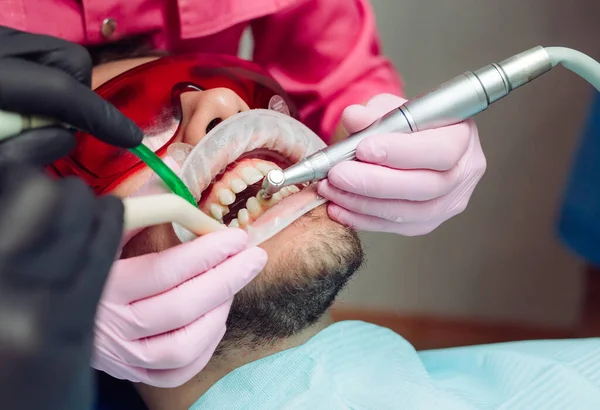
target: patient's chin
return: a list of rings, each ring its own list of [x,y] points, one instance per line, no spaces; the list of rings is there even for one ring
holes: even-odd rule
[[[320,207],[307,214],[278,235],[262,245],[270,257],[267,265],[257,278],[235,296],[227,323],[227,331],[218,350],[219,354],[225,353],[230,347],[250,349],[258,349],[296,335],[319,321],[331,306],[340,292],[362,264],[364,256],[360,240],[356,232],[329,219],[325,207]]]

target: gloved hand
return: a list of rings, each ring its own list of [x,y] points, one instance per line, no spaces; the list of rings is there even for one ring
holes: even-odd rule
[[[358,145],[356,153],[358,161],[349,161],[338,164],[331,169],[326,180],[319,182],[318,193],[332,202],[328,206],[328,216],[341,223],[365,231],[389,232],[409,236],[428,234],[444,222],[464,210],[475,187],[485,171],[486,163],[475,123],[470,120],[456,125],[410,134],[385,134],[369,137]],[[381,116],[404,103],[404,99],[388,94],[381,94],[370,100],[366,106],[352,105],[344,111],[342,121],[344,128],[350,133],[363,129]]]
[[[38,115],[54,119],[86,131],[107,143],[127,148],[140,144],[143,136],[140,129],[113,106],[104,100],[90,89],[92,63],[88,52],[81,46],[52,37],[27,33],[0,26],[0,110],[32,115]],[[38,165],[45,165],[67,154],[75,145],[73,133],[61,127],[48,127],[27,131],[0,144],[0,161],[26,161]]]
[[[78,410],[91,408],[93,395],[92,371],[89,366],[92,352],[95,313],[105,280],[112,264],[121,238],[123,221],[123,205],[118,199],[108,196],[98,199],[86,185],[77,179],[67,179],[55,182],[34,169],[17,164],[9,166],[0,166],[0,396],[3,410],[26,410],[51,409]]]
[[[110,274],[107,286],[98,309],[93,367],[114,377],[147,384],[158,387],[176,387],[182,385],[202,370],[214,352],[225,331],[225,324],[234,295],[254,278],[264,267],[267,261],[266,252],[258,247],[246,249],[248,236],[244,230],[228,228],[161,252],[117,261]]]

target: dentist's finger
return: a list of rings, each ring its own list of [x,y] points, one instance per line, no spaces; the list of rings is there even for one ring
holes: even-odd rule
[[[357,159],[363,162],[381,165],[392,168],[405,170],[420,169],[425,170],[446,171],[454,168],[467,151],[471,138],[470,126],[465,122],[452,126],[410,134],[381,134],[370,137],[360,142],[356,151]]]
[[[319,183],[318,190],[319,194],[333,203],[349,211],[368,216],[376,217],[386,221],[411,223],[412,222],[424,222],[437,217],[440,213],[449,211],[444,197],[439,198],[427,201],[416,201],[383,199],[371,198],[351,193],[335,188],[326,180]]]
[[[90,88],[91,83],[92,61],[90,55],[84,47],[78,44],[50,36],[39,34],[35,34],[14,29],[7,27],[0,27],[0,36],[6,40],[0,49],[0,58],[13,57],[17,57],[46,66],[54,67],[63,71]]]
[[[390,199],[400,199],[414,201],[425,201],[435,199],[447,194],[455,189],[460,184],[460,169],[455,167],[448,171],[442,172],[427,170],[401,170],[393,169],[382,166],[354,161],[346,161],[336,165],[329,171],[328,180],[331,185],[341,190],[371,198]]]
[[[107,143],[125,148],[137,146],[141,143],[143,136],[142,132],[133,121],[123,115],[118,109],[94,92],[88,87],[58,68],[43,66],[30,61],[14,58],[3,58],[0,67],[0,109],[22,114],[37,115],[50,118],[89,132],[96,137]]]
[[[47,165],[68,154],[76,146],[76,141],[73,133],[63,128],[53,127],[42,128],[29,130],[22,133],[17,138],[12,138],[1,143],[0,148],[0,162],[6,162],[10,163],[19,162],[35,165]]]
[[[361,105],[350,105],[342,112],[341,122],[345,130],[349,133],[354,133],[363,129],[370,125],[379,118],[379,115],[375,112]]]
[[[131,327],[127,333],[128,338],[135,339],[152,336],[183,327],[193,322],[219,305],[230,299],[261,272],[267,261],[267,253],[262,249],[254,246],[232,257],[215,267],[185,282],[170,290],[150,298],[141,300],[130,305],[133,321],[136,325]],[[147,313],[153,310],[160,314],[151,315]]]
[[[407,236],[414,236],[425,235],[431,232],[440,226],[446,219],[441,219],[437,218],[425,223],[421,222],[411,223],[397,223],[384,219],[352,212],[337,205],[330,203],[328,206],[328,214],[331,219],[344,225],[360,231],[383,232],[392,233]]]
[[[352,105],[346,108],[342,114],[341,122],[345,130],[350,133],[354,133],[363,129],[370,125],[386,113],[400,106],[408,100],[389,94],[379,94],[368,101],[366,105]]]
[[[211,356],[226,331],[226,321],[231,307],[232,299],[230,299],[188,325],[169,332],[152,337],[136,340],[131,343],[135,347],[136,355],[130,355],[126,352],[121,352],[132,358],[128,361],[128,365],[147,369],[152,383],[157,382],[156,378],[162,374],[165,379],[172,373],[166,370],[180,370],[193,364],[199,365],[198,358],[203,360],[202,368]]]
[[[180,285],[190,279],[205,272],[246,248],[248,237],[246,231],[230,228],[208,234],[191,241],[158,253],[144,255],[119,261],[119,269],[110,272],[106,294],[111,294],[111,300],[129,303],[163,293]],[[129,264],[136,269],[126,269]]]
[[[403,104],[407,101],[406,99],[392,94],[387,93],[383,93],[375,96],[368,101],[366,105],[370,110],[375,111],[381,113],[385,113],[397,108]]]
[[[202,369],[206,366],[210,357],[200,356],[193,362],[187,366],[176,369],[158,370],[160,369],[153,370],[151,369],[147,370],[147,381],[145,384],[160,388],[174,388],[179,387],[189,381],[195,376],[199,374]]]

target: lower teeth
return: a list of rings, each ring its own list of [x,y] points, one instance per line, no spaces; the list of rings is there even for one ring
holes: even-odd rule
[[[274,194],[270,199],[266,200],[258,193],[257,196],[249,198],[246,203],[246,207],[239,210],[237,214],[237,218],[232,219],[227,225],[230,227],[246,227],[256,220],[267,210],[286,197],[300,191],[296,186],[283,188],[280,192]],[[224,225],[223,216],[229,214],[229,208],[219,203],[214,203],[209,206],[210,213],[212,217]]]

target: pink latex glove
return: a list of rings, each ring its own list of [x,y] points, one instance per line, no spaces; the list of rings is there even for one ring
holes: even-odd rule
[[[161,387],[176,387],[185,383],[202,370],[214,352],[225,331],[225,325],[233,296],[256,276],[264,267],[267,261],[266,252],[258,247],[246,249],[248,235],[243,230],[230,228],[203,236],[195,240],[161,252],[118,261],[113,266],[97,312],[95,349],[92,366],[114,377]]]
[[[477,129],[474,122],[470,120],[456,125],[412,134],[380,134],[366,139],[358,145],[356,155],[358,160],[340,163],[331,169],[326,180],[319,182],[318,193],[331,201],[328,207],[328,215],[336,221],[360,230],[396,233],[409,236],[427,234],[444,222],[464,210],[475,187],[486,170],[486,162],[480,143]],[[355,132],[364,128],[386,113],[407,100],[388,94],[380,94],[369,101],[366,106],[352,105],[343,112],[342,123],[348,133]]]

